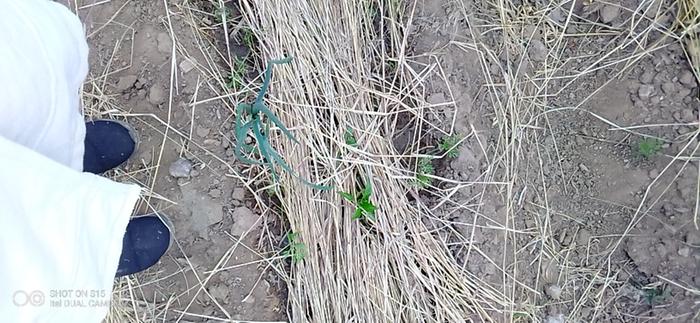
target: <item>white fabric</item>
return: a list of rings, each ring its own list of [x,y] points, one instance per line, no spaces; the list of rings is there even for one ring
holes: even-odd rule
[[[100,322],[107,314],[112,285],[121,252],[123,235],[131,213],[140,193],[139,186],[121,184],[90,174],[82,173],[83,145],[85,130],[79,107],[78,89],[87,72],[87,47],[80,21],[65,8],[46,0],[0,0],[0,229],[0,317],[3,322]]]
[[[139,186],[119,184],[92,174],[79,172],[51,160],[38,153],[0,137],[0,206],[0,228],[4,229],[0,237],[0,314],[3,322],[100,322],[106,315],[113,282],[122,248],[122,239],[133,208],[140,194]],[[35,294],[42,295],[44,299],[25,299]]]
[[[78,92],[88,70],[87,56],[88,49],[81,23],[68,9],[59,4],[44,0],[0,0],[0,86],[0,135],[39,152],[52,159],[82,171],[83,140],[85,133],[84,122],[80,112]]]

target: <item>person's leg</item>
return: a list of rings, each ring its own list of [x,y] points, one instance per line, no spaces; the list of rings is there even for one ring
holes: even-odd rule
[[[105,171],[122,163],[134,152],[136,141],[109,121],[98,121],[88,125],[88,134],[80,109],[79,89],[87,74],[88,68],[87,61],[88,49],[81,23],[75,15],[59,4],[44,0],[0,0],[0,42],[12,46],[0,46],[0,138],[24,147],[78,172],[87,166],[89,171],[97,173]],[[126,233],[119,242],[125,254],[122,258],[141,265],[118,268],[120,273],[131,273],[146,269],[145,264],[153,264],[165,251],[162,245],[143,238],[147,236],[164,238],[163,231],[169,228],[161,221],[161,226],[155,226],[140,220],[132,220],[128,226],[112,228]],[[28,208],[16,214],[0,214],[20,219],[43,216]],[[70,205],[58,205],[56,212],[63,213],[67,221],[86,214],[70,214]],[[45,198],[30,190],[12,192],[24,200],[31,197],[41,200]],[[8,181],[0,183],[0,190],[18,187],[15,183]],[[116,210],[106,210],[90,214],[90,220],[95,218]],[[37,243],[43,242],[48,237],[36,235]],[[30,255],[33,244],[28,244],[23,246]],[[72,249],[81,250],[86,246],[75,245]],[[13,262],[2,262],[4,266],[13,266]],[[109,241],[110,236],[100,237]]]
[[[0,170],[0,226],[3,230],[0,240],[0,311],[5,322],[99,322],[108,311],[115,274],[121,270],[120,258],[133,242],[128,231],[131,214],[142,190],[136,185],[121,184],[93,174],[79,172],[54,161],[45,156],[0,136],[0,158],[3,162]],[[78,299],[57,297],[54,293],[75,290],[94,291],[94,298],[82,297],[81,302],[93,301],[95,307],[58,307],[52,304]],[[31,295],[31,303],[26,299]]]
[[[83,141],[85,133],[84,121],[81,113],[79,91],[88,71],[88,48],[81,23],[78,18],[62,5],[44,0],[0,0],[0,44],[10,44],[0,46],[0,135],[12,141],[35,151],[55,161],[80,171],[83,165]]]

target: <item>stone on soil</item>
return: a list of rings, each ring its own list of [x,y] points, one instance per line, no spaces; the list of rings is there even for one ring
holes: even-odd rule
[[[543,61],[546,59],[548,51],[545,45],[542,41],[535,39],[534,39],[530,42],[528,52],[532,60],[538,62]]]
[[[165,95],[164,91],[162,87],[158,85],[153,85],[150,89],[148,96],[148,101],[152,104],[157,106],[164,103],[165,101]]]
[[[562,292],[561,288],[557,285],[555,284],[551,284],[546,286],[544,290],[545,294],[551,298],[551,299],[556,300],[560,299]]]
[[[192,171],[193,166],[192,162],[186,159],[182,158],[178,158],[177,160],[170,164],[169,169],[169,174],[176,178],[184,178],[189,177]]]
[[[620,12],[620,8],[617,6],[607,5],[605,5],[599,9],[599,14],[601,21],[602,22],[608,24],[612,22],[619,16]]]
[[[259,217],[246,207],[239,207],[233,211],[232,217],[234,222],[231,228],[231,234],[235,236],[241,236],[247,232],[256,230],[254,229],[260,225],[258,221]]]
[[[679,78],[680,83],[687,86],[694,87],[696,83],[695,77],[691,71],[685,70],[686,71],[682,72]]]
[[[158,34],[156,38],[158,51],[162,53],[170,53],[172,50],[172,41],[169,34],[164,32]]]
[[[638,94],[641,99],[648,99],[651,95],[653,92],[654,88],[652,85],[644,84],[639,87]]]

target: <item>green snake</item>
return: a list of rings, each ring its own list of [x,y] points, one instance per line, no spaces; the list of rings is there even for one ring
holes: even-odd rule
[[[292,61],[292,57],[285,57],[285,58],[269,61],[265,71],[263,82],[255,100],[252,104],[244,103],[239,104],[236,109],[235,125],[234,130],[236,139],[235,156],[241,161],[250,164],[267,165],[272,173],[273,180],[278,181],[278,176],[274,168],[275,164],[279,164],[282,169],[296,177],[306,184],[321,190],[328,190],[333,187],[311,183],[298,176],[270,144],[268,137],[269,133],[269,124],[264,124],[262,120],[263,115],[283,132],[289,139],[298,144],[300,144],[293,135],[264,103],[264,97],[268,89],[272,74],[273,65],[286,64]],[[256,140],[258,150],[263,158],[263,162],[250,159],[244,156],[244,152],[251,152],[255,147],[245,144],[245,139],[249,130],[252,132]]]

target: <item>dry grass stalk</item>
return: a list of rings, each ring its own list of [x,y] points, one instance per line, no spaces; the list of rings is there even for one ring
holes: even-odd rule
[[[261,43],[262,56],[269,60],[291,54],[295,61],[275,70],[269,103],[302,143],[299,147],[281,139],[276,144],[287,161],[305,177],[336,186],[336,191],[326,192],[317,191],[288,176],[281,183],[282,200],[293,231],[298,232],[308,251],[303,261],[294,265],[293,276],[289,284],[292,319],[297,322],[426,322],[460,322],[470,317],[479,320],[491,320],[490,311],[506,306],[504,295],[465,272],[454,260],[443,243],[431,234],[422,219],[428,210],[419,208],[406,196],[412,191],[400,158],[392,143],[399,110],[414,118],[423,115],[421,101],[412,90],[420,79],[406,73],[404,52],[406,40],[399,15],[404,10],[397,1],[243,1],[244,14]],[[355,191],[366,181],[372,182],[373,192],[372,202],[379,208],[375,222],[351,221],[353,209],[342,200],[337,191]],[[353,148],[342,139],[346,129],[352,129],[358,141],[358,149]]]

